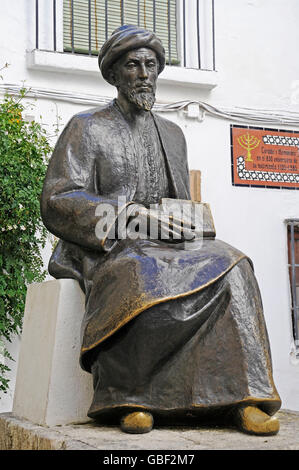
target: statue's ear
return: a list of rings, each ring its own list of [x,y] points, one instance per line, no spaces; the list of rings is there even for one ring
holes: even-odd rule
[[[108,75],[109,83],[110,83],[115,86],[116,86],[117,82],[117,80],[115,72],[112,67],[110,70],[109,68]]]

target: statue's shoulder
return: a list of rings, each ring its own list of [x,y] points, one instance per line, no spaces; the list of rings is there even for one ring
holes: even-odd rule
[[[89,139],[97,139],[100,134],[105,137],[111,131],[111,127],[115,126],[115,112],[113,102],[100,106],[88,109],[75,114],[71,118],[66,124],[60,135],[56,144],[56,148],[67,145],[80,137],[84,136],[86,141]]]
[[[114,101],[109,102],[109,103],[82,111],[76,114],[71,118],[70,122],[76,122],[82,125],[87,125],[94,122],[99,121],[111,120],[111,115],[115,113],[114,105]]]

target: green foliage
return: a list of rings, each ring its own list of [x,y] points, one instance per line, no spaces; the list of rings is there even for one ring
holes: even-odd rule
[[[46,170],[46,162],[50,149],[46,134],[38,122],[25,122],[22,114],[25,109],[22,100],[27,92],[23,88],[20,98],[16,99],[6,95],[0,105],[0,391],[6,392],[8,388],[8,381],[5,375],[9,369],[5,362],[6,358],[12,360],[7,351],[3,346],[3,340],[10,342],[14,335],[21,332],[27,285],[33,282],[41,282],[45,277],[46,273],[43,269],[41,250],[45,245],[47,232],[41,220],[40,211],[40,197]]]

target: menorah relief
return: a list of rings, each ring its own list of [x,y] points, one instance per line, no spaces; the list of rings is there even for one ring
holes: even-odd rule
[[[261,140],[254,136],[250,136],[248,132],[246,132],[248,133],[243,135],[238,138],[238,142],[243,149],[247,150],[247,155],[246,162],[251,162],[253,161],[251,157],[251,151],[256,148],[257,148],[261,141]]]

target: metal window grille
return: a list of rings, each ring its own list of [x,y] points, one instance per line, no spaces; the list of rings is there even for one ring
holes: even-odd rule
[[[155,31],[162,41],[166,51],[166,64],[202,69],[215,70],[215,29],[214,0],[209,0],[210,10],[209,27],[211,32],[211,36],[208,41],[211,45],[211,56],[209,60],[210,65],[206,66],[203,59],[205,55],[203,44],[204,26],[204,20],[201,16],[202,0],[67,0],[63,0],[63,48],[64,52],[88,55],[96,55],[104,42],[117,27],[124,24],[134,24]],[[41,46],[41,38],[44,33],[42,29],[44,22],[41,17],[41,8],[44,4],[39,0],[35,0],[35,46],[38,50]],[[58,4],[57,0],[52,0],[52,9],[51,18],[53,33],[53,45],[51,50],[57,51],[57,12]],[[186,12],[191,5],[191,1],[194,6],[194,24],[190,25],[190,11],[188,20]],[[195,53],[197,64],[188,65],[190,51]]]
[[[290,283],[291,288],[292,322],[293,334],[296,347],[297,354],[299,357],[299,219],[296,219],[287,221],[288,245],[288,264]]]
[[[97,55],[101,46],[116,28],[124,24],[135,24],[157,32],[163,43],[166,51],[167,62],[172,65],[179,65],[177,41],[177,25],[176,0],[73,0],[63,0],[63,11],[64,51],[68,52],[92,55]]]

